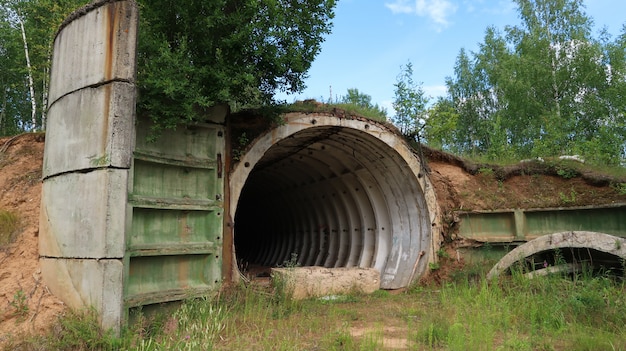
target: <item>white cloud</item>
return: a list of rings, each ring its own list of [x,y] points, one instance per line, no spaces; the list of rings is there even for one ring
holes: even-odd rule
[[[452,1],[446,0],[414,0],[414,2],[407,0],[396,0],[390,3],[385,3],[385,6],[391,10],[395,14],[409,14],[413,13],[421,17],[427,17],[437,24],[438,28],[447,27],[450,23],[448,17],[455,13],[458,7]]]
[[[394,14],[401,14],[412,13],[415,11],[413,7],[409,4],[407,0],[397,0],[393,3],[385,3],[385,7],[389,8]]]

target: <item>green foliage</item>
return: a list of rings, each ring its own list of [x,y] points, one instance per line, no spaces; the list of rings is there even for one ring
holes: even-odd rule
[[[563,204],[575,203],[577,194],[575,190],[573,189],[571,189],[569,195],[564,194],[563,192],[559,192],[559,196]]]
[[[394,87],[395,99],[394,97],[393,107],[396,113],[393,122],[401,131],[405,135],[419,138],[421,132],[424,126],[425,118],[426,106],[429,100],[422,89],[421,84],[414,83],[413,76],[412,62],[408,62],[405,66],[401,66],[401,72],[398,76]]]
[[[325,112],[332,113],[339,109],[345,111],[346,114],[359,116],[371,119],[377,121],[386,121],[387,117],[381,114],[383,110],[376,110],[376,104],[374,109],[365,107],[352,103],[334,103],[324,104],[315,102],[315,100],[306,100],[303,102],[298,102],[293,104],[285,105],[283,108],[283,112]]]
[[[67,313],[45,337],[15,339],[7,347],[12,350],[248,350],[375,350],[382,349],[388,332],[393,329],[392,338],[401,338],[404,330],[408,349],[483,350],[539,350],[562,349],[614,350],[626,344],[623,327],[626,322],[626,304],[623,293],[623,282],[599,275],[582,274],[571,279],[561,275],[530,278],[515,272],[512,276],[502,278],[496,283],[471,279],[445,282],[439,285],[420,286],[406,294],[377,293],[360,299],[328,303],[318,299],[304,300],[295,305],[276,301],[267,291],[256,285],[239,286],[223,291],[217,299],[202,298],[185,301],[176,311],[133,324],[118,337],[100,330],[94,313]],[[277,310],[287,308],[291,311],[277,318]],[[465,272],[458,275],[468,277],[471,273]],[[154,323],[159,325],[152,328],[146,323]],[[562,260],[557,252],[555,262]],[[488,265],[482,261],[482,270]],[[362,333],[353,333],[356,328]]]
[[[103,331],[98,321],[97,313],[93,310],[88,310],[84,311],[74,312],[71,311],[59,318],[58,322],[49,333],[48,336],[33,341],[42,349],[64,351],[83,350],[119,350],[123,344],[123,339],[115,337],[112,331]]]
[[[0,248],[5,245],[11,243],[14,239],[16,234],[19,227],[19,217],[15,213],[5,210],[0,210]]]
[[[330,32],[335,0],[317,0],[304,2],[297,0],[248,0],[244,1],[230,0],[209,1],[201,0],[174,2],[163,0],[141,0],[140,4],[141,16],[138,56],[139,113],[148,115],[156,124],[157,129],[172,128],[180,122],[202,121],[206,108],[215,104],[224,103],[236,104],[240,108],[271,103],[275,91],[298,92],[305,88],[304,79],[313,60],[319,52],[325,35]]]
[[[434,315],[429,318],[422,323],[422,328],[418,332],[418,341],[423,344],[430,348],[437,348],[445,345],[448,334],[450,327],[449,320],[440,315]]]
[[[559,166],[561,165],[557,166],[557,174],[563,178],[568,179],[574,178],[575,177],[579,174],[577,170],[566,166]]]
[[[20,289],[15,293],[12,301],[10,301],[10,305],[15,309],[15,313],[18,317],[18,321],[23,321],[29,313],[28,298],[24,291]]]
[[[431,271],[435,271],[441,268],[440,264],[436,262],[433,262],[429,263],[429,268]]]
[[[626,195],[626,183],[615,183],[612,185],[615,190],[621,195]]]
[[[447,78],[448,98],[440,99],[429,111],[425,135],[432,146],[468,155],[484,155],[493,160],[579,154],[598,163],[617,165],[624,161],[626,149],[626,105],[622,97],[626,89],[626,26],[622,30],[622,34],[613,40],[605,31],[595,38],[591,33],[592,19],[585,14],[582,0],[515,0],[521,19],[521,25],[504,27],[504,33],[493,27],[486,28],[484,39],[477,52],[460,51],[455,64],[453,77]]]
[[[72,11],[89,2],[88,0],[0,0],[0,68],[0,132],[0,136],[17,134],[27,131],[44,128],[49,81],[53,39],[61,23]],[[28,84],[28,73],[24,45],[21,32],[20,19],[23,23],[32,69],[32,74],[34,85],[34,96],[30,95]],[[31,99],[35,100],[37,114],[35,124],[31,121]]]
[[[346,104],[353,105],[362,110],[360,114],[374,119],[381,120],[386,120],[387,113],[386,109],[382,108],[377,104],[372,104],[371,100],[371,96],[367,94],[359,92],[357,88],[350,88],[345,96],[341,97],[341,103]]]

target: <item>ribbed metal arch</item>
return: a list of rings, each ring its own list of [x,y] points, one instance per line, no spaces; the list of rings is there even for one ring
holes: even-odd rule
[[[415,276],[424,270],[431,238],[431,224],[435,222],[424,194],[428,181],[424,179],[418,162],[399,136],[381,126],[363,121],[344,120],[335,117],[294,115],[289,117],[285,126],[280,126],[255,140],[250,150],[234,170],[231,185],[235,207],[231,203],[231,213],[235,213],[235,247],[238,258],[248,263],[269,266],[281,265],[295,254],[300,265],[334,267],[375,267],[381,272],[381,287],[391,289],[407,286]],[[314,119],[319,123],[308,127],[303,123]]]

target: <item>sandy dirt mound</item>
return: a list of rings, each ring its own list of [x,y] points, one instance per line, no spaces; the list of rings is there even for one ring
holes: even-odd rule
[[[44,134],[25,134],[14,138],[0,138],[0,210],[9,211],[17,215],[19,222],[19,229],[14,242],[6,246],[0,247],[0,350],[6,338],[18,336],[24,333],[41,333],[50,326],[58,314],[63,312],[65,307],[62,302],[51,294],[43,283],[38,263],[38,236],[42,165],[44,142]]]

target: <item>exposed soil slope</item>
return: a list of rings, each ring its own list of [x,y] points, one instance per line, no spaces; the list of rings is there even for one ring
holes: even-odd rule
[[[44,134],[25,134],[12,138],[0,138],[0,210],[9,211],[17,215],[19,222],[19,229],[14,242],[8,246],[0,247],[0,350],[5,339],[26,332],[38,333],[50,327],[57,317],[65,308],[62,302],[51,294],[43,283],[38,263],[38,251],[39,215]]]
[[[17,214],[20,220],[20,229],[13,244],[0,248],[0,350],[3,341],[10,336],[25,332],[39,333],[51,326],[58,314],[63,312],[65,308],[62,302],[50,294],[42,282],[38,262],[38,227],[41,185],[41,175],[44,141],[44,134],[25,134],[14,138],[0,138],[0,210],[10,211]],[[430,177],[435,187],[445,222],[451,219],[454,210],[472,210],[578,206],[608,204],[626,201],[626,195],[622,194],[611,184],[626,182],[626,180],[613,180],[602,175],[573,173],[565,174],[574,178],[566,179],[555,164],[525,163],[505,168],[491,167],[470,164],[454,156],[425,148],[424,152],[431,170]]]

